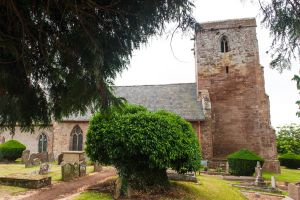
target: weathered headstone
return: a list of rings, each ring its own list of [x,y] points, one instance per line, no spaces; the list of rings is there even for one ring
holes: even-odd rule
[[[276,187],[276,181],[274,176],[272,176],[271,179],[271,187],[275,189]]]
[[[78,178],[80,175],[80,165],[78,163],[74,163],[73,165],[74,169],[74,173],[75,177],[73,178]]]
[[[85,162],[81,162],[79,165],[79,174],[80,178],[81,176],[85,176],[86,174],[86,163]]]
[[[48,156],[48,162],[54,162],[55,161],[54,156],[54,154],[53,153],[49,153]]]
[[[64,181],[68,181],[73,180],[75,176],[74,173],[74,166],[72,164],[68,163],[67,163],[63,165],[61,169],[62,169],[62,180]]]
[[[35,162],[34,164],[34,159],[38,158],[37,154],[34,153],[30,155],[29,160],[28,159],[26,163],[25,161],[25,167],[28,168],[26,167],[31,167],[37,165],[41,164],[40,163],[36,164]]]
[[[225,173],[228,174],[229,174],[229,164],[230,163],[226,162]]]
[[[265,186],[265,183],[262,176],[262,169],[259,161],[257,161],[257,165],[255,169],[256,173],[256,179],[254,184],[257,186]]]
[[[24,165],[27,161],[28,163],[28,161],[30,157],[30,150],[24,150],[22,153],[21,161]]]
[[[47,163],[42,163],[40,166],[39,174],[42,175],[44,175],[48,173],[49,169],[49,164]]]
[[[32,161],[32,165],[35,166],[37,166],[41,164],[41,160],[38,158],[34,158]]]
[[[63,161],[63,154],[59,154],[58,157],[58,165],[60,165]]]
[[[41,162],[45,163],[43,162],[48,162],[48,152],[45,151],[45,152],[38,153],[37,156],[41,161]]]

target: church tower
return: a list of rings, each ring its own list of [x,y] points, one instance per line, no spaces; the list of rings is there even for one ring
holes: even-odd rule
[[[256,36],[256,20],[252,19],[243,19],[211,22],[200,24],[196,27],[195,41],[196,79],[197,83],[198,97],[202,102],[207,120],[201,124],[202,130],[202,142],[204,158],[208,160],[211,166],[224,160],[228,154],[243,149],[248,149],[257,153],[265,159],[264,168],[274,172],[279,172],[279,164],[277,160],[277,156],[275,131],[272,129],[270,121],[269,98],[265,93],[263,69],[259,62],[259,57],[258,44]]]

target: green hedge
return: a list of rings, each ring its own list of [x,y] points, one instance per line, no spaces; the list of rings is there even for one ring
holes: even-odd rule
[[[300,155],[299,155],[292,153],[287,153],[282,155],[278,158],[280,162],[281,167],[282,166],[284,166],[291,169],[295,169],[300,168]]]
[[[260,161],[261,165],[263,165],[264,159],[259,156],[253,152],[250,151],[245,149],[243,149],[241,150],[233,153],[229,155],[228,155],[227,159],[229,164],[230,172],[232,175],[243,176],[252,176],[255,171],[255,166],[256,168],[257,161]]]
[[[22,152],[26,149],[25,145],[16,140],[10,140],[0,145],[0,159],[11,161],[15,161],[16,159],[21,157],[22,156]]]

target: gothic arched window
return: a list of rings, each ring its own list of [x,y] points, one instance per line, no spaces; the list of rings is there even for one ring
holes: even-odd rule
[[[228,42],[228,38],[226,36],[222,36],[221,39],[220,43],[221,47],[221,52],[224,52],[222,53],[227,52],[229,51]]]
[[[72,129],[70,137],[70,150],[73,151],[82,151],[83,141],[83,136],[82,131],[78,125],[77,125]]]
[[[44,152],[48,151],[47,150],[47,135],[45,133],[41,133],[39,136],[38,141],[38,151],[39,153]]]

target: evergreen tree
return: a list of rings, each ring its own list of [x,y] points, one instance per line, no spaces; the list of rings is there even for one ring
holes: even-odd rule
[[[278,69],[280,72],[284,69],[291,67],[291,59],[300,59],[300,0],[272,0],[267,4],[262,4],[260,0],[261,5],[261,9],[264,17],[262,22],[269,28],[270,32],[273,37],[272,47],[271,48],[273,60],[271,62],[271,67]],[[295,75],[293,79],[297,82],[297,89],[300,90],[300,79],[299,75]],[[300,108],[300,100],[296,102]],[[297,112],[298,117],[300,117],[300,111]]]
[[[51,119],[58,120],[67,115],[83,113],[90,109],[95,110],[104,109],[120,101],[114,97],[109,86],[113,84],[116,75],[126,68],[133,50],[138,48],[152,36],[161,33],[164,29],[166,23],[175,22],[184,30],[195,23],[191,13],[193,5],[191,0],[89,0],[68,1],[48,0],[37,1],[17,0],[2,0],[0,6],[0,128],[13,128],[17,123],[24,130],[32,129],[34,124],[45,125],[49,124]]]

